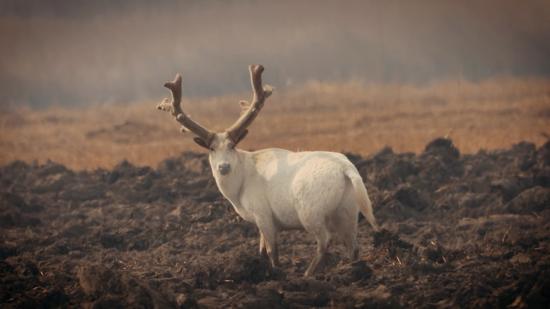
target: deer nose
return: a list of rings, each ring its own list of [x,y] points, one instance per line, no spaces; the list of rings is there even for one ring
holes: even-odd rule
[[[227,175],[229,173],[230,169],[230,164],[228,163],[222,163],[218,165],[218,169],[221,175]]]

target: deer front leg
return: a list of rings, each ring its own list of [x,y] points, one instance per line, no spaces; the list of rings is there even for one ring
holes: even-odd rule
[[[267,252],[266,244],[265,241],[265,237],[264,237],[262,232],[260,230],[259,252],[261,254],[259,255],[267,259],[269,259]]]
[[[273,267],[279,267],[279,261],[277,241],[277,231],[274,226],[273,223],[268,220],[257,220],[257,224],[260,231],[260,254],[263,256],[267,255],[268,256]]]

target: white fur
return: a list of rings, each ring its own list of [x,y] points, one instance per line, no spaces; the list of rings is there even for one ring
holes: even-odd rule
[[[292,229],[304,229],[316,237],[318,253],[306,271],[306,276],[313,274],[321,261],[331,238],[338,237],[342,239],[353,259],[357,257],[357,249],[356,240],[358,212],[361,211],[376,231],[377,227],[372,211],[372,206],[360,175],[353,164],[343,154],[331,152],[294,152],[274,148],[251,152],[235,149],[226,133],[218,133],[214,138],[209,156],[210,165],[219,190],[231,203],[238,214],[245,220],[256,224],[260,232],[260,252],[269,256],[273,265],[278,265],[278,256],[276,240],[278,231]],[[230,164],[230,172],[222,176],[218,167],[222,164]]]

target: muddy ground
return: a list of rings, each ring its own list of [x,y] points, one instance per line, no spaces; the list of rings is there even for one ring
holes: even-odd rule
[[[533,144],[522,142],[507,150],[481,151],[474,155],[461,155],[449,139],[436,139],[420,154],[395,154],[389,147],[368,158],[347,154],[361,172],[374,203],[376,216],[384,230],[374,234],[364,219],[359,222],[360,261],[351,263],[339,243],[332,245],[325,271],[314,278],[304,279],[302,275],[314,252],[314,239],[301,231],[285,232],[280,237],[281,267],[272,271],[258,255],[258,231],[252,224],[242,221],[217,191],[205,154],[188,153],[163,161],[157,168],[141,167],[122,162],[112,170],[74,172],[52,161],[42,165],[16,162],[0,168],[0,302],[3,307],[40,308],[86,306],[95,308],[184,307],[373,307],[547,307],[550,300],[550,141],[538,149]]]

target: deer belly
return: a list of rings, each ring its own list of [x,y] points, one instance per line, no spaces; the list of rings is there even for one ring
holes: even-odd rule
[[[292,204],[283,202],[279,203],[275,202],[272,206],[272,212],[275,222],[279,228],[283,230],[292,229],[302,229],[302,224],[299,218],[295,208]]]

